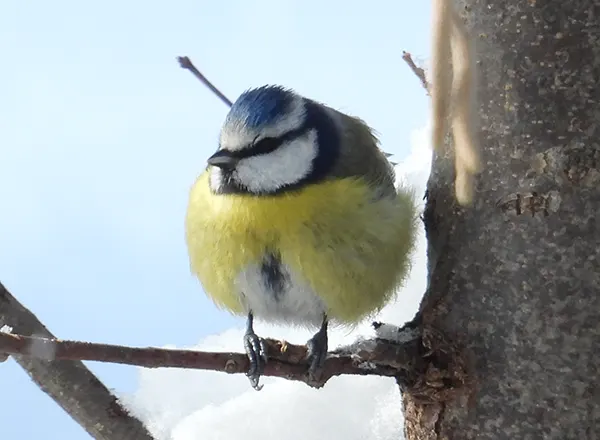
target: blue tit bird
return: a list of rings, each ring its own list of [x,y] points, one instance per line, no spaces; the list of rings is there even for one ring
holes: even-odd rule
[[[317,378],[328,351],[328,325],[354,325],[379,311],[390,299],[406,278],[415,241],[417,216],[414,195],[409,186],[395,186],[394,170],[369,126],[365,122],[279,86],[268,85],[246,91],[233,103],[221,129],[218,150],[207,160],[208,166],[191,187],[185,223],[186,240],[192,272],[198,277],[207,295],[220,307],[247,318],[244,346],[250,361],[248,376],[254,388],[260,389],[258,383],[267,358],[264,342],[253,330],[254,318],[272,323],[302,326],[319,330],[308,342],[309,378]]]

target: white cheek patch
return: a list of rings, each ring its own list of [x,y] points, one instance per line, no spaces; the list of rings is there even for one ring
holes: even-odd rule
[[[316,130],[310,130],[307,134],[292,141],[283,144],[271,153],[250,157],[240,160],[233,175],[234,179],[242,186],[251,192],[272,192],[284,186],[295,184],[310,174],[312,170],[312,163],[318,154],[317,135]]]
[[[272,137],[279,137],[291,131],[299,129],[304,124],[306,117],[306,109],[302,98],[297,97],[291,102],[289,111],[273,124],[259,128],[259,129],[248,127],[243,120],[228,123],[222,129],[220,136],[220,144],[222,148],[232,151],[238,151],[250,147],[257,137],[261,138]]]
[[[222,187],[223,182],[222,171],[217,167],[211,167],[209,177],[210,188],[214,191],[219,191]]]

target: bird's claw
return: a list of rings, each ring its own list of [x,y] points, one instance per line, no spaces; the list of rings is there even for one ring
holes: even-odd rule
[[[246,374],[250,381],[253,388],[258,391],[262,390],[262,385],[259,385],[260,377],[264,371],[264,367],[267,361],[267,347],[264,339],[260,338],[252,331],[248,331],[244,336],[244,347],[249,360],[250,366],[248,371]]]
[[[308,370],[309,382],[317,382],[322,372],[323,365],[327,357],[328,347],[328,339],[326,331],[318,331],[307,343],[307,358],[310,362]]]

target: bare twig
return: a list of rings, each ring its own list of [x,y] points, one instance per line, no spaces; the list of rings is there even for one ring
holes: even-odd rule
[[[421,81],[422,85],[429,94],[429,87],[424,69],[417,66],[412,58],[411,54],[409,52],[403,51],[402,55],[402,59],[406,62],[411,69],[419,79]]]
[[[92,437],[99,440],[127,439],[132,440],[152,440],[153,438],[142,423],[128,412],[119,401],[81,361],[69,360],[50,360],[40,351],[38,357],[20,355],[15,352],[14,359],[40,388],[59,405]],[[35,340],[42,339],[49,340],[54,338],[53,334],[27,309],[14,298],[0,282],[0,327],[9,326],[16,333],[41,336],[41,338],[29,338]],[[21,405],[20,401],[9,396],[2,395],[16,405]],[[14,336],[1,333],[5,340],[12,340]],[[27,403],[23,403],[23,412],[30,412],[31,408],[27,407]],[[29,345],[29,349],[35,349],[35,345]]]
[[[141,366],[151,368],[166,367],[210,370],[230,373],[244,373],[248,371],[249,363],[246,354],[219,352],[203,352],[191,350],[178,350],[155,348],[137,348],[114,345],[23,336],[15,334],[0,333],[0,352],[50,360],[79,360],[107,362]],[[344,374],[357,375],[374,375],[396,377],[406,385],[417,378],[420,370],[419,339],[398,344],[378,339],[360,340],[349,346],[330,352],[324,366],[322,377],[316,382],[309,382],[307,375],[306,347],[267,339],[269,360],[265,366],[264,376],[274,376],[304,382],[315,387],[322,387],[331,377]]]
[[[230,107],[232,106],[232,101],[230,100],[217,88],[195,67],[191,60],[187,56],[177,58],[179,63],[181,67],[188,70],[193,73],[196,78],[198,79],[205,85],[223,102]]]

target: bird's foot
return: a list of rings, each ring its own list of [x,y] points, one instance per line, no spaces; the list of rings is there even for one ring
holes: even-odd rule
[[[318,382],[321,375],[323,366],[326,359],[327,358],[328,346],[327,323],[325,321],[321,328],[312,338],[307,341],[307,358],[310,362],[308,370],[308,377],[310,382]]]
[[[288,347],[288,342],[284,340],[281,340],[280,343],[280,351],[281,353],[285,353],[287,351]]]
[[[259,385],[260,376],[262,375],[267,359],[267,347],[264,340],[256,335],[252,328],[249,328],[244,335],[244,347],[249,360],[250,366],[248,371],[246,374],[249,379],[252,386],[255,390],[260,391],[263,385]]]

